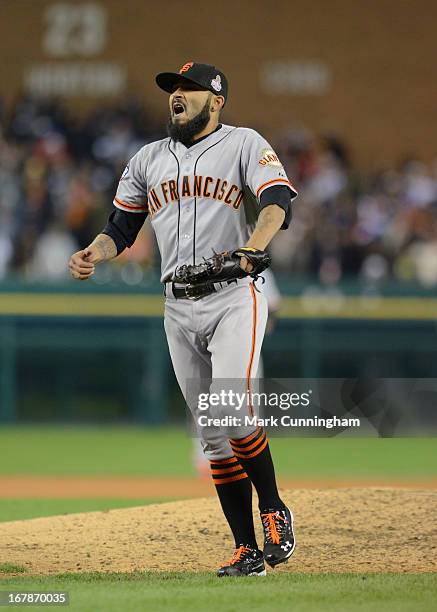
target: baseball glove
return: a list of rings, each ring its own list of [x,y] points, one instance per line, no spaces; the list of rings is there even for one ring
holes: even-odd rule
[[[268,268],[271,262],[269,254],[264,251],[248,247],[244,247],[231,251],[227,251],[220,253],[215,253],[211,258],[204,258],[203,262],[195,265],[184,265],[177,268],[173,280],[177,282],[184,283],[191,285],[198,285],[202,283],[215,283],[238,279],[250,276],[256,280],[261,272]],[[249,272],[244,271],[240,266],[240,260],[244,256],[252,265],[252,270]]]

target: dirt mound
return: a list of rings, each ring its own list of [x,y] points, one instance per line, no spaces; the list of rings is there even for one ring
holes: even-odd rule
[[[5,523],[1,525],[0,548],[0,562],[26,566],[30,574],[51,574],[60,572],[158,570],[189,571],[211,571],[232,554],[233,543],[216,498],[204,498],[134,508],[66,515]],[[283,497],[294,510],[297,539],[297,548],[290,562],[274,571],[299,572],[399,572],[408,573],[437,571],[437,492],[420,490],[374,489],[301,490],[283,492]],[[259,527],[259,519],[256,515],[255,520]]]
[[[46,498],[59,499],[103,498],[138,499],[150,497],[163,498],[184,498],[215,496],[215,490],[210,475],[209,465],[207,466],[204,480],[198,478],[127,476],[90,476],[64,475],[60,476],[14,475],[0,475],[0,499],[42,499]],[[334,488],[376,487],[380,488],[388,486],[403,489],[437,489],[437,478],[428,478],[424,480],[388,479],[383,474],[380,478],[375,476],[370,479],[344,478],[294,479],[280,478],[283,489],[318,488],[329,489]]]

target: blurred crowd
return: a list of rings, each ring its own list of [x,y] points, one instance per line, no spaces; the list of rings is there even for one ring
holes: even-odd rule
[[[24,96],[10,110],[0,106],[0,278],[15,277],[31,280],[55,280],[67,277],[66,263],[71,253],[89,243],[105,224],[119,177],[128,159],[144,144],[165,136],[165,127],[148,113],[142,101],[130,98],[114,106],[103,105],[85,117],[74,117],[57,101],[40,101]],[[396,167],[384,168],[370,176],[359,172],[353,163],[346,144],[334,134],[315,135],[302,129],[292,129],[272,143],[300,194],[293,207],[293,221],[289,231],[279,233],[271,248],[275,269],[293,278],[308,276],[330,286],[353,276],[377,283],[390,278],[417,282],[431,287],[437,284],[437,161],[427,165],[413,157],[401,161]],[[153,237],[147,222],[134,247],[124,253],[116,265],[132,271],[125,279],[130,282],[142,281],[144,273],[156,274],[158,260]]]

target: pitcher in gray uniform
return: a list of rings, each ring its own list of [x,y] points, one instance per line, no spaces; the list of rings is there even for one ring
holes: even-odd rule
[[[222,71],[211,65],[188,62],[177,72],[159,73],[156,78],[157,85],[169,94],[168,137],[146,145],[132,157],[121,176],[107,225],[87,248],[76,253],[69,259],[72,277],[82,280],[89,278],[99,262],[111,259],[132,245],[148,216],[156,235],[162,262],[161,275],[165,296],[165,330],[175,374],[197,424],[202,446],[211,466],[211,473],[222,508],[235,540],[234,556],[217,570],[219,576],[266,575],[264,560],[272,567],[288,560],[294,550],[293,516],[279,496],[267,437],[262,427],[234,423],[200,426],[198,405],[188,395],[187,384],[194,379],[199,381],[199,388],[207,393],[214,389],[215,381],[230,379],[243,381],[247,389],[256,373],[267,319],[267,303],[249,276],[230,282],[216,283],[208,294],[197,300],[189,299],[185,286],[174,281],[176,270],[187,264],[196,264],[216,252],[229,251],[242,247],[264,250],[278,230],[287,228],[291,218],[291,203],[297,194],[272,147],[254,130],[220,123],[220,114],[228,97],[228,82]],[[252,483],[257,492],[264,535],[263,551],[257,545],[252,516]],[[218,410],[221,416],[235,416],[235,407],[221,405]],[[250,262],[242,256],[239,266],[250,273]],[[250,403],[242,409],[252,414]]]

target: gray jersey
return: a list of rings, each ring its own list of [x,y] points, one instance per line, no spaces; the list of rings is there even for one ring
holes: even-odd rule
[[[196,263],[204,257],[210,257],[214,251],[219,252],[244,246],[254,229],[260,209],[260,198],[264,190],[274,185],[285,185],[290,188],[292,199],[298,194],[287,177],[283,167],[268,142],[252,129],[223,125],[218,130],[188,148],[180,142],[175,142],[168,138],[145,145],[130,161],[121,178],[113,204],[121,210],[134,213],[147,212],[155,232],[162,261],[161,281],[168,281],[178,266],[189,263]]]

